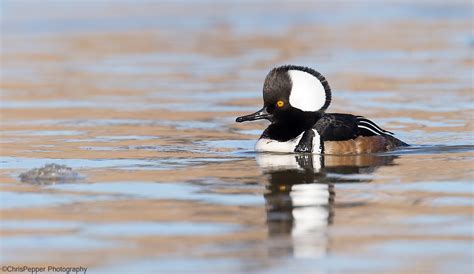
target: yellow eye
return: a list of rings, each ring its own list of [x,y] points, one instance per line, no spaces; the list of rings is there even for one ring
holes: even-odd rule
[[[276,105],[281,108],[282,107],[283,107],[285,103],[281,100],[277,101]]]

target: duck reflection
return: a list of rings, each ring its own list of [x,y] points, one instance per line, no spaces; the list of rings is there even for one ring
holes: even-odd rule
[[[322,257],[327,253],[328,245],[327,229],[334,221],[335,183],[345,183],[370,182],[370,173],[380,166],[392,164],[395,156],[362,155],[348,156],[342,156],[299,154],[258,154],[256,159],[258,164],[268,179],[267,190],[264,196],[266,205],[270,250],[271,255],[281,256],[290,255],[297,257]]]

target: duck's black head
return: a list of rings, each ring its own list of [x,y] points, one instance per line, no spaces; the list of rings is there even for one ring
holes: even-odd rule
[[[327,80],[318,72],[310,68],[299,66],[287,65],[272,69],[266,77],[263,88],[263,96],[264,104],[263,108],[255,113],[249,115],[238,117],[235,121],[240,122],[262,119],[269,119],[273,124],[278,123],[288,123],[305,124],[310,123],[314,124],[313,120],[319,118],[328,107],[331,101],[331,91]]]

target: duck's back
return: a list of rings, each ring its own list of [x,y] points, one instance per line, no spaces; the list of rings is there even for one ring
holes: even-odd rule
[[[357,116],[349,114],[331,113],[333,114],[324,114],[313,127],[318,133],[324,144],[324,154],[355,154],[372,153],[390,150],[402,146],[408,146],[407,144],[392,136],[392,133],[381,128],[373,122],[362,116]]]

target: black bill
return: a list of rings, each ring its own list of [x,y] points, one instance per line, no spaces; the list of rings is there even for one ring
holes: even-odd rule
[[[263,107],[262,109],[252,114],[247,115],[238,117],[236,118],[236,122],[240,122],[251,121],[255,120],[266,119],[271,121],[273,117],[274,116],[266,111],[266,107]]]

